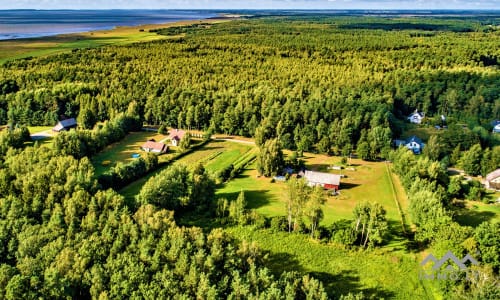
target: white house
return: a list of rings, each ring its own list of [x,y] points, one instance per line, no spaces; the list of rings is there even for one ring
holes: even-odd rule
[[[304,177],[307,181],[309,186],[314,186],[319,185],[324,188],[327,189],[337,191],[339,190],[340,182],[340,175],[320,172],[306,170],[304,173]]]
[[[413,151],[413,153],[418,154],[420,154],[424,147],[424,145],[423,141],[419,138],[415,136],[413,136],[406,140],[406,141],[405,145],[408,149]]]
[[[412,123],[418,124],[422,124],[421,123],[424,117],[424,114],[419,112],[416,109],[415,112],[410,115],[407,119]]]

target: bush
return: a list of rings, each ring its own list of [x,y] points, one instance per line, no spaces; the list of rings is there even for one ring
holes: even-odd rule
[[[288,231],[288,222],[285,216],[275,216],[277,217],[272,217],[270,220],[270,229],[275,232],[286,231]]]

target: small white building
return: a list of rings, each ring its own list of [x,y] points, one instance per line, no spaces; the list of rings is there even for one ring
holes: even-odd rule
[[[422,121],[424,117],[424,114],[419,112],[416,109],[415,112],[410,115],[407,119],[412,123],[417,124],[421,124]]]
[[[73,118],[68,118],[70,119],[62,120],[55,125],[52,130],[52,131],[56,132],[67,131],[71,129],[71,128],[75,128],[77,127],[77,123],[75,119]]]
[[[498,124],[494,126],[492,132],[495,133],[500,133],[500,124]]]

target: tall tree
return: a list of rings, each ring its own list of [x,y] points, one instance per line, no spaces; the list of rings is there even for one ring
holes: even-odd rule
[[[277,139],[266,140],[262,147],[259,147],[259,152],[257,158],[257,168],[260,174],[267,177],[277,175],[281,171],[284,162],[284,158],[280,143]]]

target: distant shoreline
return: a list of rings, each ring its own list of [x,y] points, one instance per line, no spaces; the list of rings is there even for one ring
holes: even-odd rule
[[[4,41],[21,40],[35,38],[44,38],[70,34],[80,34],[95,31],[112,30],[119,27],[127,26],[131,27],[136,26],[167,24],[185,21],[190,21],[217,17],[221,15],[221,12],[194,10],[3,10],[0,19],[0,41]]]
[[[72,51],[76,49],[87,48],[92,48],[110,45],[124,45],[139,42],[144,42],[165,39],[168,37],[149,31],[151,30],[165,28],[175,26],[184,26],[197,23],[216,23],[234,20],[239,18],[233,16],[229,17],[222,15],[215,17],[186,20],[164,23],[127,26],[116,26],[112,29],[100,30],[96,30],[74,33],[65,33],[56,35],[18,39],[0,40],[0,65],[10,60],[51,55]]]

